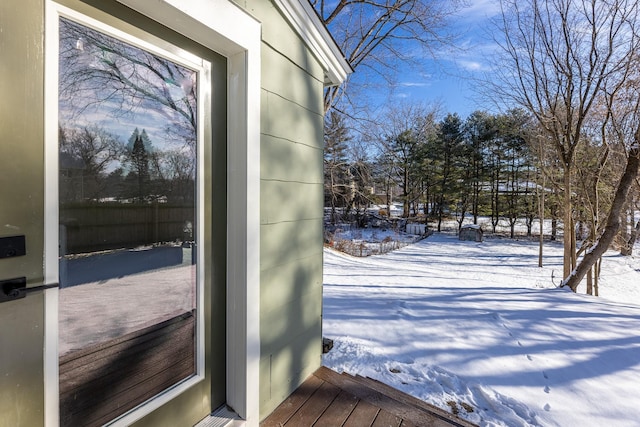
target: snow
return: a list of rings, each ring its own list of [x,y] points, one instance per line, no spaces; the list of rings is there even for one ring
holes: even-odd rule
[[[639,426],[640,412],[640,259],[609,252],[604,257],[599,298],[555,287],[561,274],[562,248],[560,244],[546,244],[543,268],[537,267],[538,242],[490,238],[481,243],[461,241],[453,234],[437,233],[424,240],[385,255],[357,259],[330,249],[325,250],[324,283],[323,336],[334,339],[334,348],[323,357],[323,364],[332,369],[374,378],[446,410],[456,409],[460,416],[482,426]]]
[[[100,253],[74,259],[69,262],[59,295],[59,355],[111,340],[193,310],[195,306],[196,291],[195,286],[195,266],[191,264],[191,249],[159,247]]]
[[[460,228],[465,229],[474,229],[479,230],[477,229],[482,229],[480,225],[476,224],[465,224]]]

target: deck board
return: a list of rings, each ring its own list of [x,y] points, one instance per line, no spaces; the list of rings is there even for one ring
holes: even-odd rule
[[[313,426],[328,427],[478,427],[471,423],[461,419],[444,410],[428,404],[391,387],[368,378],[356,377],[346,374],[339,374],[322,366],[296,390],[261,423],[261,427],[309,427]]]
[[[342,426],[354,410],[359,400],[359,399],[347,392],[341,390],[339,395],[335,399],[332,405],[329,406],[315,424],[319,426]]]
[[[402,421],[401,418],[391,413],[384,410],[380,410],[377,416],[372,425],[372,427],[399,427]]]
[[[171,386],[195,373],[195,319],[193,313],[185,313],[176,317],[107,342],[94,345],[61,357],[59,367],[60,425],[73,427],[82,426],[101,426]]]
[[[317,377],[312,375],[283,402],[278,406],[270,416],[261,423],[261,427],[280,427],[286,423],[302,406],[315,392],[324,382],[324,381]]]
[[[340,389],[332,384],[325,381],[313,394],[290,419],[284,426],[313,426],[340,393]]]
[[[343,426],[346,427],[356,427],[371,426],[380,410],[379,408],[366,401],[359,401],[352,413],[345,422]]]

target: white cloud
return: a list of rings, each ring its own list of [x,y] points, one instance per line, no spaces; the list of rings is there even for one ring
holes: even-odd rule
[[[481,63],[477,61],[471,60],[461,60],[457,62],[459,63],[459,65],[464,69],[468,71],[482,71],[487,69],[487,67]]]
[[[400,83],[400,86],[409,87],[426,87],[430,86],[430,83],[426,82],[404,82]]]
[[[500,13],[500,5],[499,0],[471,0],[468,2],[469,6],[464,8],[460,12],[460,17],[473,21],[481,21],[494,16]]]

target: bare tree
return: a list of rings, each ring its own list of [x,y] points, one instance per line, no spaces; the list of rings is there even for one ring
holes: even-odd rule
[[[439,48],[450,45],[453,38],[447,33],[448,19],[463,6],[464,0],[441,1],[437,0],[313,0],[311,1],[323,22],[330,28],[332,34],[354,70],[364,73],[373,73],[384,80],[387,84],[391,83],[399,68],[399,64],[414,61],[415,55],[435,57]],[[326,111],[335,105],[341,94],[346,92],[346,86],[330,88],[326,90],[324,103]]]
[[[125,151],[124,145],[119,139],[102,128],[87,126],[80,128],[67,128],[60,126],[59,131],[61,181],[61,195],[64,200],[76,200],[93,199],[106,196],[104,192],[107,184],[106,179],[109,167],[119,163]]]
[[[550,140],[562,162],[563,173],[564,243],[564,259],[563,278],[569,279],[575,254],[575,242],[572,232],[572,179],[576,149],[583,139],[583,127],[595,104],[602,101],[603,95],[617,92],[628,78],[634,53],[639,47],[634,31],[639,7],[636,0],[501,0],[502,12],[499,24],[504,36],[499,42],[503,50],[503,62],[498,69],[499,83],[492,86],[492,91],[506,101],[522,106],[533,114]]]
[[[196,73],[169,60],[165,59],[115,38],[69,20],[62,19],[60,35],[60,102],[66,114],[78,114],[98,104],[108,107],[112,115],[126,115],[139,108],[154,112],[167,123],[166,130],[170,138],[182,140],[189,146],[195,146],[197,120],[196,107]]]
[[[343,116],[332,110],[329,114],[325,115],[324,131],[324,190],[325,206],[331,206],[331,221],[334,225],[338,219],[336,207],[346,208],[348,201],[351,197],[349,193],[351,186],[351,178],[349,169],[348,148],[348,144],[351,139],[349,132],[345,125]]]
[[[639,185],[636,179],[636,194],[634,198],[635,203],[631,203],[629,210],[629,216],[632,221],[631,228],[630,232],[625,236],[626,238],[622,246],[620,253],[625,256],[631,256],[633,253],[633,248],[640,232],[640,219],[635,220],[635,212],[640,211],[640,206],[637,194]],[[633,225],[635,222],[635,226]]]
[[[379,161],[386,164],[387,174],[393,184],[399,188],[401,192],[399,196],[403,203],[403,216],[410,216],[410,209],[414,202],[420,198],[422,191],[421,180],[423,176],[423,156],[427,141],[434,136],[437,130],[436,118],[439,106],[426,106],[418,104],[405,104],[394,108],[390,108],[380,123],[377,139],[380,153]],[[392,201],[388,200],[388,204]]]
[[[562,285],[570,287],[574,292],[585,275],[592,275],[592,270],[595,266],[595,277],[598,277],[599,270],[602,256],[614,241],[620,229],[621,223],[621,217],[624,213],[624,208],[627,204],[629,192],[638,179],[638,173],[640,166],[640,97],[639,76],[634,73],[637,68],[638,58],[634,57],[629,66],[624,84],[616,85],[614,90],[610,90],[605,86],[603,126],[601,135],[604,145],[617,148],[626,159],[623,172],[619,177],[617,184],[613,186],[613,195],[610,206],[606,215],[606,219],[593,244],[585,253],[580,263],[576,266],[568,277],[563,280]],[[595,282],[595,291],[597,296],[597,282]]]
[[[635,133],[634,141],[629,150],[627,163],[616,190],[603,232],[595,244],[584,256],[582,260],[567,278],[563,279],[562,286],[568,286],[575,292],[582,279],[592,267],[596,264],[612,243],[620,227],[620,214],[624,206],[629,190],[638,174],[640,159],[640,126]]]

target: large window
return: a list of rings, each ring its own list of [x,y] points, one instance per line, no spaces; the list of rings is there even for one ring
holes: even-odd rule
[[[60,414],[61,426],[101,425],[114,419],[154,396],[197,374],[198,328],[201,281],[199,229],[201,225],[199,188],[201,151],[198,128],[198,90],[206,64],[186,61],[152,48],[117,37],[65,18],[59,18],[59,101],[58,105],[59,187],[59,342]]]

